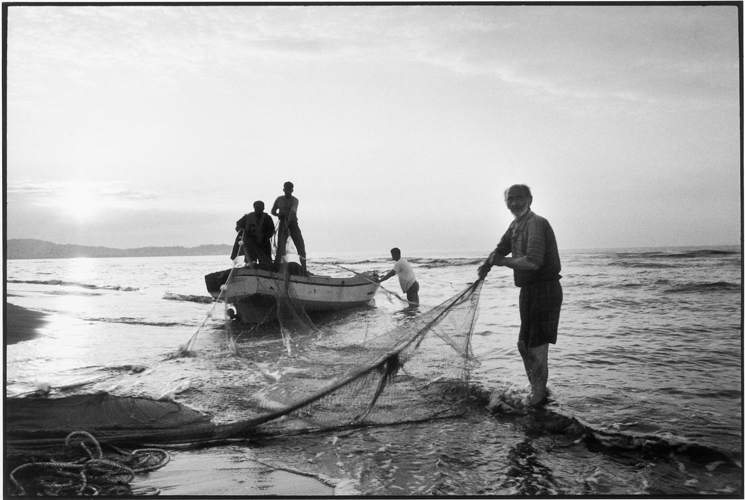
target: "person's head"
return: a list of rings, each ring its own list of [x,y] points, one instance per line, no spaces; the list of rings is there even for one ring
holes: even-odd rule
[[[391,255],[393,260],[397,261],[399,260],[401,256],[401,252],[399,248],[395,248],[395,247],[390,250]]]
[[[290,197],[294,189],[294,187],[293,183],[288,181],[284,183],[283,190],[285,194],[286,197]]]
[[[264,202],[259,200],[254,202],[253,206],[255,213],[259,214],[263,212],[265,208]]]
[[[532,197],[530,189],[527,185],[519,184],[512,186],[506,190],[504,194],[506,206],[512,213],[515,218],[519,217],[525,214],[532,204]]]

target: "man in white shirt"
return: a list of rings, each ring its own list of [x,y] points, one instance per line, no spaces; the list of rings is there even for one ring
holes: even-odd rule
[[[304,275],[307,275],[306,258],[306,251],[303,236],[298,224],[297,209],[298,211],[299,200],[292,195],[294,188],[293,183],[288,181],[284,183],[283,187],[284,195],[277,198],[274,203],[270,213],[279,218],[277,237],[277,251],[275,257],[275,265],[281,265],[281,258],[285,255],[288,236],[291,237],[299,255]]]
[[[419,289],[419,285],[414,272],[409,262],[405,259],[401,257],[401,251],[397,248],[392,248],[391,253],[392,258],[395,262],[393,269],[380,279],[380,283],[395,275],[398,275],[401,288],[404,293],[406,293],[408,302],[413,305],[418,305],[419,301],[418,293]]]

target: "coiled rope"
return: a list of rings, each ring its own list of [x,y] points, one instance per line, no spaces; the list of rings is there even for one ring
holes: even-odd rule
[[[104,457],[100,444],[92,435],[84,431],[75,431],[66,436],[64,455],[69,458],[82,450],[84,457],[65,461],[53,460],[26,463],[17,467],[10,473],[9,478],[15,489],[15,494],[21,496],[75,496],[108,495],[157,495],[160,491],[155,487],[141,488],[133,488],[129,485],[134,479],[136,474],[156,470],[166,465],[170,460],[170,455],[164,450],[153,448],[139,449],[130,453],[118,448],[114,448],[120,455],[119,460]],[[73,442],[75,436],[83,437]],[[94,451],[88,446],[92,443]],[[28,472],[33,468],[33,474]]]

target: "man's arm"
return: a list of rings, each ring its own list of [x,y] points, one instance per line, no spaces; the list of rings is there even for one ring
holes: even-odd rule
[[[534,271],[539,269],[543,264],[545,253],[545,238],[543,229],[537,218],[531,218],[527,223],[526,229],[528,236],[527,248],[524,255],[516,258],[505,257],[497,253],[493,259],[493,264],[499,266],[503,266],[520,271]]]
[[[511,254],[511,233],[509,227],[495,249],[489,255],[484,262],[478,269],[478,275],[481,279],[485,278],[493,265],[498,265],[494,261],[496,255],[503,259],[505,255]]]
[[[539,269],[540,266],[529,260],[529,256],[525,256],[517,258],[511,257],[506,257],[496,252],[491,260],[494,265],[507,267],[512,269],[524,271],[533,271]]]
[[[296,221],[298,220],[297,215],[299,203],[299,201],[297,198],[293,197],[293,201],[288,214],[288,222],[291,221]]]
[[[386,280],[395,275],[396,275],[396,271],[395,270],[391,270],[381,278],[380,278],[379,282],[385,281]]]
[[[243,217],[236,222],[236,226],[235,230],[238,231],[239,231],[245,228],[246,221],[247,219],[247,215],[244,215]]]

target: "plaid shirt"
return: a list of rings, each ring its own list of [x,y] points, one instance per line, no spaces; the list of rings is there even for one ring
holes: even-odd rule
[[[561,264],[554,232],[546,219],[529,210],[521,217],[513,221],[497,246],[496,251],[501,255],[506,256],[511,253],[514,258],[526,256],[528,261],[539,266],[536,271],[529,271],[513,270],[515,285],[519,287],[536,282],[561,280]]]

